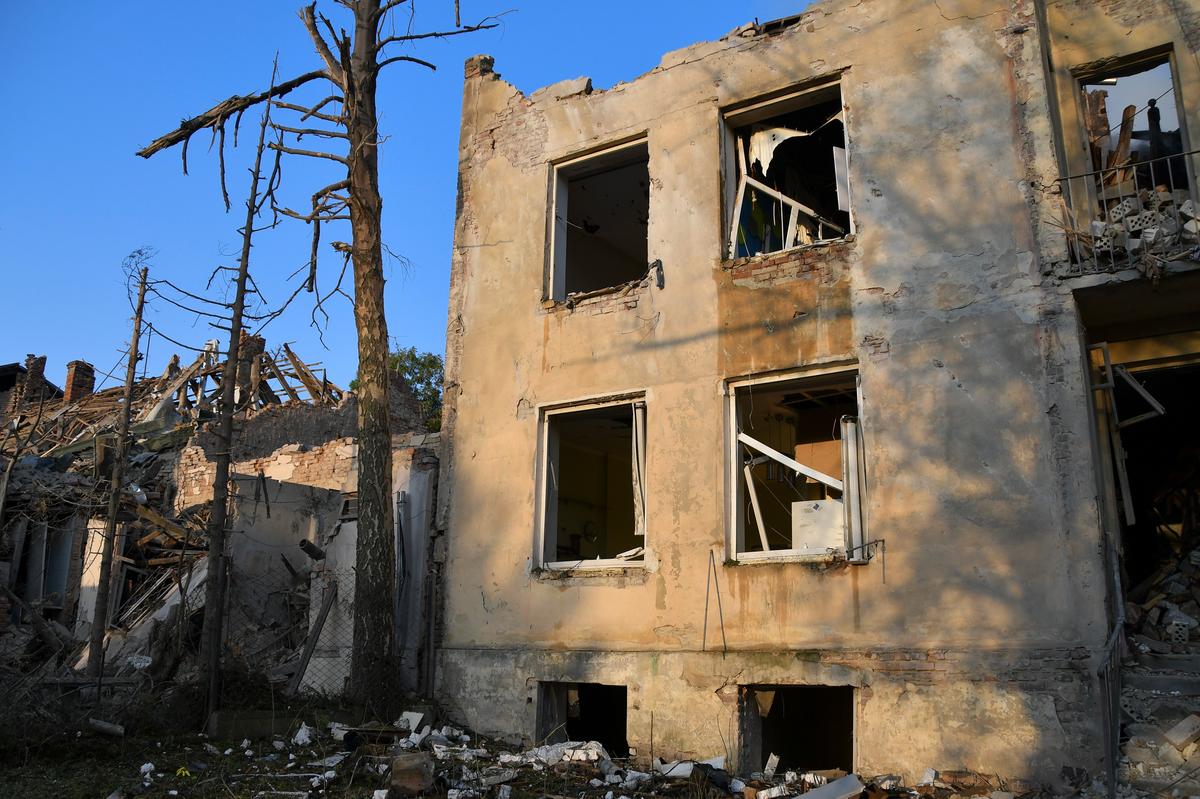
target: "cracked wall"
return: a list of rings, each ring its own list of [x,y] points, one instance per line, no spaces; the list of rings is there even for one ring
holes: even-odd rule
[[[486,56],[467,62],[448,338],[440,523],[447,529],[439,688],[442,698],[480,732],[533,735],[537,681],[627,683],[630,744],[648,752],[651,713],[657,755],[705,757],[736,749],[736,683],[812,683],[856,686],[856,767],[867,773],[898,772],[913,780],[927,765],[1051,779],[1065,764],[1098,767],[1101,708],[1088,662],[1109,635],[1086,377],[1071,287],[1051,277],[1065,245],[1048,217],[1057,209],[1059,99],[1046,79],[1042,23],[1031,0],[824,2],[776,36],[744,30],[665,55],[655,71],[600,92],[578,77],[525,96],[501,79]],[[832,365],[855,366],[861,375],[871,538],[886,540],[886,552],[867,566],[728,563],[725,381],[759,373]],[[835,243],[733,261],[724,258],[729,198],[722,169],[722,111],[839,74],[845,110],[855,234]],[[535,570],[539,409],[550,404],[644,390],[647,410],[647,555],[642,567],[557,575]],[[544,301],[551,163],[645,134],[650,177],[649,260],[662,259],[664,276],[570,305]],[[1110,4],[1051,3],[1052,19],[1143,13]],[[710,556],[723,604],[720,630],[713,601]]]

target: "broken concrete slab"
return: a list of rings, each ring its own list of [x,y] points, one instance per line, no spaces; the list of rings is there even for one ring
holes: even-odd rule
[[[392,759],[391,776],[391,789],[400,795],[413,796],[424,794],[432,790],[434,778],[434,760],[428,752],[407,752],[394,755]]]
[[[804,794],[807,799],[847,799],[858,796],[866,787],[854,773],[848,775],[825,785],[814,789]]]
[[[1192,714],[1175,725],[1165,733],[1167,740],[1180,751],[1190,744],[1200,739],[1200,715]]]
[[[289,736],[296,727],[296,719],[269,711],[238,710],[223,709],[215,711],[210,715],[206,728],[206,732],[210,738],[221,740],[260,739],[278,735]]]

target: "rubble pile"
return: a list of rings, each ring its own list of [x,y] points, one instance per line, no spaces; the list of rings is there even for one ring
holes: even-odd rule
[[[1200,795],[1200,547],[1183,557],[1171,561],[1129,592],[1125,607],[1128,654],[1123,667],[1121,703],[1122,721],[1120,780],[1144,789],[1178,791],[1178,795]]]
[[[756,799],[777,799],[802,796],[806,799],[898,799],[974,797],[1009,799],[1032,793],[1032,787],[965,770],[939,772],[928,768],[917,786],[907,787],[894,775],[864,778],[836,770],[809,772],[775,771],[770,767],[779,761],[774,756],[765,769],[741,780],[727,769],[724,755],[704,760],[656,760],[640,767],[630,758],[614,758],[598,741],[565,741],[524,748],[482,738],[448,724],[435,725],[432,707],[421,711],[408,711],[394,722],[353,725],[332,721],[317,727],[302,723],[288,734],[236,743],[203,738],[198,745],[185,747],[182,765],[162,769],[149,762],[112,796],[127,796],[151,786],[183,796],[200,781],[219,779],[233,791],[250,790],[256,795],[320,795],[362,785],[376,799],[437,795],[453,799],[512,799],[516,797],[577,797],[581,799],[638,799],[651,796]]]

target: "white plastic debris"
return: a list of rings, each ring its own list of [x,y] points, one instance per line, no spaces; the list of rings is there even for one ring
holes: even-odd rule
[[[373,792],[372,799],[388,799],[388,789],[377,789]]]
[[[245,749],[250,748],[251,742],[248,738],[244,738],[240,744],[238,748]]]
[[[349,726],[338,722],[331,722],[329,725],[330,736],[336,741],[342,741],[347,731],[351,729]]]
[[[773,777],[779,763],[779,758],[777,754],[772,753],[769,757],[763,770],[763,775],[769,779]]]
[[[282,752],[286,747],[286,743],[281,740],[277,739],[272,742],[275,750]]]
[[[348,755],[348,753],[339,753],[325,758],[307,763],[307,765],[312,766],[330,768],[335,767],[341,763]]]
[[[932,768],[926,768],[921,778],[918,782],[918,785],[929,785],[934,783],[938,777],[938,771]]]
[[[589,781],[589,785],[594,788],[600,788],[604,786],[606,782],[596,778],[594,778]]]
[[[730,781],[730,791],[735,794],[742,794],[746,786],[744,782],[737,778],[732,778]]]
[[[301,727],[298,729],[293,738],[293,743],[299,746],[304,746],[308,745],[312,742],[314,730],[305,723],[302,722]]]
[[[212,755],[219,755],[220,751],[217,747],[212,744],[208,742],[203,742],[203,749],[208,753]]]
[[[498,787],[498,799],[510,799],[512,790],[512,786],[505,784]]]
[[[143,777],[147,777],[155,770],[155,766],[152,762],[148,762],[143,764],[140,768],[140,773]]]
[[[414,746],[420,746],[423,741],[431,734],[431,727],[427,724],[419,733],[415,732],[411,733],[408,740],[411,740]]]
[[[150,667],[152,663],[152,657],[145,655],[132,655],[126,658],[126,663],[133,668],[140,671],[144,670]]]
[[[795,792],[791,787],[785,784],[782,784],[758,791],[756,795],[759,799],[777,799],[781,797],[789,796]]]

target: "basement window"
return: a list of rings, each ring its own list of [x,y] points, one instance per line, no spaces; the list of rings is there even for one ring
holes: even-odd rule
[[[541,566],[553,569],[625,566],[643,561],[645,537],[645,404],[640,400],[545,411],[542,421],[543,487]]]
[[[785,557],[844,557],[856,563],[866,563],[864,451],[859,423],[859,398],[857,374],[844,372],[801,378],[764,377],[730,384],[730,478],[733,489],[732,548],[741,561]]]
[[[726,181],[726,205],[729,211],[728,257],[737,259],[840,238],[852,233],[844,109],[838,83],[808,89],[780,99],[756,103],[726,115],[726,172],[734,178]]]
[[[643,140],[556,165],[553,170],[553,208],[551,238],[550,298],[560,301],[619,287],[642,279],[647,273],[649,193],[648,148]]]
[[[805,772],[853,771],[854,730],[854,688],[846,686],[797,685],[758,685],[742,687],[740,701],[742,763],[747,774],[765,769],[772,758],[776,759],[774,770],[778,775],[788,771]]]
[[[559,743],[569,741],[598,741],[613,758],[623,758],[631,755],[627,737],[627,687],[623,685],[606,685],[593,683],[539,682],[538,739],[549,743]]]

